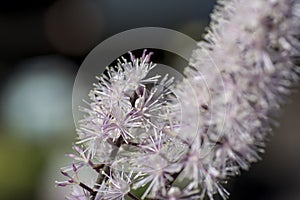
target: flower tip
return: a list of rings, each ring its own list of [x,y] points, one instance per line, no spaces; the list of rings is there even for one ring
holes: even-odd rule
[[[131,62],[134,62],[135,58],[136,59],[134,55],[133,55],[131,51],[128,52],[130,56]]]
[[[65,182],[61,182],[55,181],[55,187],[66,187],[68,185],[70,185]]]

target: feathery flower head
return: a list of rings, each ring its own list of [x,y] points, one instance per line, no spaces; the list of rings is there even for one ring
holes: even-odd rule
[[[212,22],[203,41],[199,43],[199,48],[195,50],[190,61],[190,67],[186,68],[185,73],[190,83],[194,84],[199,92],[207,89],[198,84],[199,74],[205,78],[210,92],[210,96],[203,95],[204,99],[208,98],[207,112],[202,115],[204,127],[207,127],[205,134],[199,133],[202,137],[201,142],[192,144],[201,149],[211,145],[215,147],[206,155],[208,162],[199,162],[195,165],[195,159],[190,159],[194,167],[190,167],[190,172],[198,171],[198,175],[190,178],[200,182],[200,186],[212,200],[214,195],[217,191],[225,200],[227,193],[221,188],[220,183],[228,177],[239,173],[239,168],[248,169],[250,163],[260,159],[259,153],[263,152],[264,142],[267,134],[271,129],[272,118],[289,93],[291,87],[297,83],[298,79],[299,68],[293,62],[294,57],[299,55],[299,40],[295,37],[299,32],[300,28],[299,17],[299,1],[289,0],[256,0],[246,3],[240,0],[220,1],[212,17]],[[214,66],[218,67],[220,73],[218,75],[212,74],[211,70]],[[188,162],[186,166],[191,166]]]
[[[57,184],[61,186],[75,185],[74,191],[69,198],[75,200],[123,199],[127,197],[135,200],[139,199],[131,191],[145,186],[145,191],[141,198],[178,200],[183,199],[203,199],[207,197],[212,200],[217,193],[225,200],[230,195],[223,187],[229,177],[240,174],[241,169],[247,170],[252,162],[258,161],[265,145],[265,140],[271,130],[274,116],[294,85],[298,82],[300,69],[295,65],[295,58],[299,57],[300,42],[296,35],[300,33],[300,0],[254,0],[246,3],[241,0],[220,0],[212,16],[212,22],[206,34],[191,57],[189,65],[184,71],[185,77],[180,84],[175,84],[172,78],[158,76],[149,77],[149,73],[156,65],[149,61],[151,54],[145,53],[138,59],[130,52],[130,61],[121,58],[116,66],[107,68],[106,72],[100,76],[89,96],[90,100],[87,108],[80,108],[87,115],[79,122],[78,141],[74,147],[76,154],[68,154],[75,162],[68,170],[61,171],[69,180]],[[76,173],[84,167],[98,172],[90,187],[81,181]],[[174,182],[189,182],[180,188]],[[82,187],[82,192],[78,192],[78,187]]]

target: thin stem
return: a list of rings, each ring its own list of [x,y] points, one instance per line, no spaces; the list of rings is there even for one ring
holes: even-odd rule
[[[101,173],[100,172],[105,166],[105,164],[94,164],[96,165],[92,165],[92,167],[97,173]]]
[[[81,187],[89,192],[90,192],[91,195],[94,195],[92,194],[96,195],[94,190],[88,186],[81,182],[79,184],[80,188]]]
[[[99,168],[93,168],[97,171],[98,169],[98,175],[94,188],[95,193],[91,193],[90,200],[95,200],[96,194],[97,196],[97,191],[102,183],[102,182],[106,180],[108,178],[104,175],[107,174],[109,174],[110,170],[110,167],[107,165],[103,165],[105,166],[99,166]],[[122,136],[120,136],[115,143],[113,140],[108,140],[109,143],[116,146],[116,148],[111,152],[110,157],[111,160],[115,160],[115,158],[122,144],[125,142]],[[130,100],[133,106],[136,99],[137,99],[137,95],[136,95],[130,99]],[[136,197],[132,194],[130,193],[127,195],[131,197],[131,198]],[[137,198],[133,200],[138,200],[138,198]]]
[[[102,169],[97,169],[99,170],[97,179],[96,180],[94,187],[94,191],[93,195],[91,192],[90,200],[95,200],[96,194],[97,196],[97,191],[102,183],[102,182],[106,180],[108,178],[104,175],[107,174],[109,174],[110,170],[110,167],[108,165],[104,165]],[[114,149],[113,150],[110,155],[110,159],[114,160],[117,155],[118,152],[120,147],[124,141],[121,135],[116,142],[115,144],[116,148]]]

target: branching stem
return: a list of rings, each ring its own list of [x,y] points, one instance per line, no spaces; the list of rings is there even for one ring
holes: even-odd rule
[[[90,200],[95,200],[96,194],[97,196],[97,191],[102,183],[102,182],[106,180],[108,178],[104,175],[107,174],[109,174],[110,170],[110,167],[107,165],[103,165],[102,168],[96,170],[100,172],[98,172],[98,176],[93,189],[93,191],[95,192],[91,193]],[[116,148],[114,148],[110,155],[110,159],[113,160],[114,160],[117,155],[117,154],[122,143],[124,143],[124,139],[120,136],[115,143]]]

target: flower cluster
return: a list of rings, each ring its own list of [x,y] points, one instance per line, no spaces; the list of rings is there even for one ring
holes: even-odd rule
[[[129,62],[123,57],[119,60],[118,65],[113,67],[109,67],[102,76],[98,78],[99,81],[89,95],[91,101],[88,108],[81,108],[87,115],[79,122],[80,126],[77,131],[78,135],[78,140],[76,144],[73,148],[77,154],[68,154],[74,161],[72,167],[62,170],[63,175],[67,176],[69,180],[57,184],[61,186],[70,185],[75,185],[75,190],[68,199],[124,199],[125,195],[134,196],[130,192],[132,188],[138,188],[150,184],[143,197],[144,199],[148,194],[153,196],[164,187],[166,180],[172,181],[171,174],[180,170],[175,162],[182,155],[176,152],[169,161],[170,153],[168,151],[174,143],[173,138],[165,133],[171,130],[171,119],[169,115],[172,95],[171,86],[174,80],[166,75],[162,77],[158,75],[149,77],[149,71],[156,66],[150,62],[151,53],[147,54],[145,50],[141,58],[136,58],[130,52],[131,60]],[[98,172],[98,178],[95,178],[94,182],[91,187],[80,181],[78,171],[82,168],[86,167]],[[81,194],[78,193],[78,186],[82,187],[83,190]]]
[[[260,159],[260,154],[263,150],[265,138],[271,129],[274,117],[285,98],[290,92],[290,88],[298,82],[299,69],[293,61],[299,54],[300,43],[297,37],[300,31],[299,14],[300,16],[299,1],[289,0],[255,0],[247,2],[239,0],[220,1],[212,17],[212,22],[203,41],[199,43],[198,49],[194,51],[190,61],[190,67],[186,68],[185,73],[196,94],[199,107],[205,104],[205,112],[200,113],[200,128],[198,133],[202,140],[198,143],[193,143],[191,152],[195,157],[191,157],[181,175],[192,180],[190,187],[200,187],[213,200],[213,195],[217,192],[225,199],[228,194],[222,187],[220,183],[224,182],[228,177],[238,174],[240,169],[248,170],[250,163]],[[191,95],[185,90],[180,90],[186,93],[181,96]],[[204,152],[211,146],[209,152]]]
[[[151,54],[144,53],[139,59],[130,53],[131,61],[121,58],[117,66],[107,68],[90,93],[90,101],[87,108],[80,108],[86,115],[79,123],[77,143],[73,147],[77,154],[68,154],[74,161],[71,167],[62,169],[62,173],[69,180],[56,183],[61,186],[72,185],[74,189],[68,198],[69,200],[132,199],[140,199],[134,194],[136,189],[145,190],[140,198],[177,200],[184,199],[203,199],[207,196],[212,200],[217,192],[225,200],[229,194],[222,185],[229,177],[239,174],[241,169],[247,170],[251,162],[259,161],[266,136],[270,132],[274,116],[290,91],[291,87],[297,83],[299,71],[294,61],[299,55],[300,42],[297,37],[300,31],[300,2],[296,0],[254,0],[247,2],[240,0],[219,1],[212,18],[212,22],[204,38],[192,55],[189,65],[185,70],[185,79],[177,85],[169,76],[149,76],[149,72],[156,66],[150,60]],[[90,169],[96,173],[89,185],[81,180],[79,170]]]

